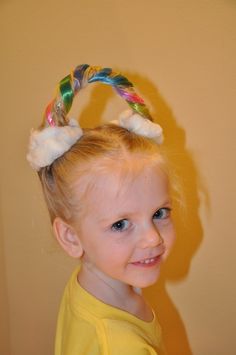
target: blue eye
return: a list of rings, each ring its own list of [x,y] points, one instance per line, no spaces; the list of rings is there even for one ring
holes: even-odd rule
[[[127,230],[129,226],[129,221],[125,219],[121,220],[120,220],[116,222],[112,225],[111,229],[116,232],[121,232]]]
[[[160,209],[156,211],[157,212],[153,215],[153,219],[160,219],[158,220],[167,219],[169,216],[170,218],[171,209],[169,208],[160,208]]]

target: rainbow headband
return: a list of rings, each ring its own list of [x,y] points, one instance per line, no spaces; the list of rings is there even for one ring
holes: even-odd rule
[[[132,83],[125,77],[118,73],[113,72],[111,68],[103,68],[96,66],[90,66],[86,64],[78,66],[68,75],[59,82],[57,89],[55,98],[50,102],[45,111],[43,122],[39,129],[31,132],[29,148],[27,158],[31,165],[35,170],[39,170],[43,167],[50,165],[56,159],[71,148],[71,146],[84,134],[77,121],[68,118],[68,114],[71,108],[74,99],[78,92],[88,84],[96,82],[100,82],[112,86],[117,93],[129,104],[130,110],[121,115],[117,121],[110,122],[121,126],[134,133],[155,139],[159,144],[163,142],[162,130],[160,126],[152,122],[152,118],[146,105],[141,97],[136,93]]]

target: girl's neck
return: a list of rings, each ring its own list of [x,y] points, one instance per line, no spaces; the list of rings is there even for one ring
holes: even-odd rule
[[[83,263],[78,276],[78,281],[81,286],[88,292],[94,296],[101,301],[116,308],[118,308],[131,314],[145,321],[151,321],[153,318],[153,314],[151,310],[146,303],[143,297],[136,292],[132,286],[125,284],[121,281],[112,279],[101,273],[97,269],[96,272],[90,269],[88,265],[83,265]]]

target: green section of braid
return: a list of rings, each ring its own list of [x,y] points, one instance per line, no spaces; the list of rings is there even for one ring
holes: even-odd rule
[[[74,91],[72,87],[71,78],[70,74],[60,81],[59,86],[60,91],[66,113],[68,113],[72,105],[74,96]]]
[[[152,121],[153,121],[152,117],[146,105],[138,103],[128,102],[127,100],[127,102],[134,112],[136,112],[145,118],[147,118]]]

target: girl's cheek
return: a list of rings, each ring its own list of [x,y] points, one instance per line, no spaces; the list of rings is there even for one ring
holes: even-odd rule
[[[176,239],[176,235],[175,230],[173,225],[170,225],[168,229],[169,230],[165,230],[164,239],[163,237],[166,250],[165,254],[164,255],[164,260],[166,259],[170,252],[173,246]]]

